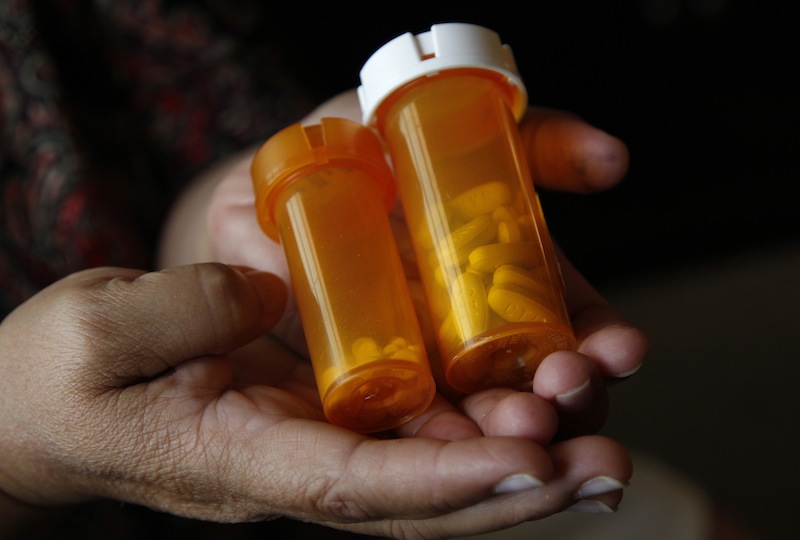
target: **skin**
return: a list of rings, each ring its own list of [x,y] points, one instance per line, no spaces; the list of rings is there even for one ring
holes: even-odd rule
[[[629,376],[640,366],[647,348],[646,337],[609,306],[562,256],[561,262],[568,289],[568,303],[580,346],[578,352],[551,354],[537,371],[529,393],[494,388],[466,397],[439,396],[423,415],[391,433],[368,437],[325,424],[287,283],[288,276],[280,247],[267,240],[256,224],[248,167],[251,150],[210,171],[184,194],[165,230],[161,255],[163,270],[152,272],[115,268],[91,269],[64,278],[19,307],[0,324],[0,491],[0,531],[27,528],[26,518],[41,521],[43,509],[107,498],[139,504],[177,515],[219,522],[255,521],[285,516],[361,533],[402,538],[439,538],[482,533],[567,510],[613,511],[632,475],[630,456],[617,442],[592,434],[603,423],[607,408],[606,384]],[[615,185],[627,171],[627,150],[620,141],[563,112],[533,109],[523,124],[523,135],[539,187],[591,193]],[[350,92],[323,105],[306,122],[333,115],[357,118],[357,103]]]

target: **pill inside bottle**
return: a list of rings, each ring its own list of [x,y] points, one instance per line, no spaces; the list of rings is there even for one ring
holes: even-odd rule
[[[380,48],[362,67],[359,94],[366,124],[374,126],[389,147],[399,193],[415,249],[420,275],[432,307],[430,317],[437,330],[438,348],[448,384],[461,392],[471,392],[494,385],[529,389],[535,370],[544,357],[557,350],[574,350],[577,346],[564,302],[565,289],[516,123],[527,106],[527,95],[509,50],[491,30],[469,24],[448,23],[432,26],[431,31],[418,35],[404,34]]]
[[[379,139],[367,128],[349,120],[325,117],[317,126],[293,125],[274,135],[258,151],[251,166],[260,226],[268,236],[283,246],[324,412],[331,423],[359,432],[377,432],[394,428],[423,412],[433,399],[435,388],[421,334],[388,217],[395,200],[395,186]]]

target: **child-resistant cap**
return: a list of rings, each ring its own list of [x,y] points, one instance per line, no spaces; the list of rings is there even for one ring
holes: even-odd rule
[[[372,130],[356,122],[342,118],[322,118],[319,124],[304,126],[298,123],[283,129],[268,139],[255,154],[251,167],[251,175],[256,198],[256,207],[260,226],[269,237],[278,241],[278,231],[275,221],[275,204],[281,191],[297,178],[316,169],[334,167],[342,167],[362,170],[377,183],[388,212],[396,201],[396,189],[381,141]]]
[[[378,107],[391,93],[411,81],[446,70],[460,68],[472,68],[485,69],[501,75],[516,91],[514,101],[510,106],[516,118],[520,119],[527,106],[527,92],[518,70],[510,47],[502,43],[497,33],[484,27],[467,23],[442,23],[431,26],[430,31],[415,35],[411,33],[402,34],[382,46],[366,61],[360,72],[360,84],[358,94],[365,124],[373,125]]]

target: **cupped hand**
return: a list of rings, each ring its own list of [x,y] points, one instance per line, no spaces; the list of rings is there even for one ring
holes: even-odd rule
[[[209,262],[150,273],[114,268],[89,269],[55,283],[12,312],[0,325],[0,491],[33,505],[69,504],[99,497],[121,500],[188,517],[225,522],[261,520],[283,515],[353,531],[384,536],[436,538],[480,533],[548,515],[585,500],[603,509],[615,508],[632,471],[626,450],[604,437],[586,436],[547,446],[529,438],[504,436],[507,428],[493,425],[493,410],[505,406],[529,410],[529,421],[547,411],[533,394],[516,392],[495,402],[475,398],[459,413],[439,403],[407,430],[425,433],[449,416],[460,415],[489,436],[463,438],[466,427],[449,437],[371,438],[324,423],[308,362],[274,339],[259,339],[282,317],[287,294],[282,279],[273,274]]]
[[[567,301],[579,345],[577,352],[559,352],[548,357],[538,369],[532,382],[533,393],[547,402],[559,412],[558,438],[594,432],[604,423],[608,408],[606,385],[632,375],[642,363],[648,344],[644,334],[629,323],[592,288],[563,254],[558,253],[567,289]],[[246,265],[278,274],[288,282],[288,275],[281,247],[267,238],[257,224],[249,167],[254,150],[249,150],[208,174],[176,209],[162,249],[164,265],[172,265],[207,260]],[[521,123],[521,132],[535,181],[538,188],[586,193],[607,189],[617,184],[627,171],[628,159],[627,149],[621,141],[593,127],[571,114],[545,108],[531,108]],[[519,419],[531,417],[527,411],[529,398],[502,390],[489,390],[470,397],[458,405],[462,408],[478,403],[485,413],[487,434],[538,437],[549,428],[527,424]],[[355,93],[349,92],[333,98],[304,119],[305,124],[315,123],[327,115],[360,120],[360,110]],[[286,314],[272,334],[301,354],[305,354],[305,344],[298,315],[290,298]],[[415,271],[411,246],[398,212],[393,217],[399,248],[411,280]],[[465,437],[474,435],[476,427],[462,417],[455,423],[442,423],[443,437]],[[188,238],[196,243],[187,243],[181,227],[203,215],[207,219],[198,226],[191,226]],[[428,428],[424,435],[437,436],[435,424],[424,423]],[[438,402],[433,412],[439,413],[443,404]],[[206,231],[206,236],[196,234],[198,230]]]

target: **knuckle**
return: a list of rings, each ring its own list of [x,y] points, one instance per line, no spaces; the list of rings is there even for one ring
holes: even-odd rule
[[[340,489],[340,481],[332,479],[306,491],[320,513],[332,521],[338,523],[354,523],[374,520],[378,517],[370,510],[369,506],[355,498],[353,490],[349,489]]]
[[[217,262],[211,262],[192,266],[191,270],[196,273],[197,282],[200,286],[202,292],[210,305],[216,305],[216,301],[222,299],[239,297],[236,293],[241,285],[236,273],[231,267]]]
[[[337,498],[326,501],[324,511],[328,515],[332,516],[336,521],[349,523],[367,521],[374,519],[370,512],[361,504],[357,501],[350,499]]]
[[[256,295],[247,293],[245,283],[234,269],[221,263],[208,263],[193,267],[193,271],[197,272],[197,281],[199,288],[199,298],[204,304],[203,309],[211,318],[212,326],[220,330],[223,334],[239,331],[252,322],[248,317],[252,310],[248,308],[250,303],[255,301]]]

